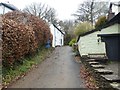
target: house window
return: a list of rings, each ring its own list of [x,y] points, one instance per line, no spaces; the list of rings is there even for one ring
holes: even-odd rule
[[[61,40],[61,46],[62,44],[62,38]]]

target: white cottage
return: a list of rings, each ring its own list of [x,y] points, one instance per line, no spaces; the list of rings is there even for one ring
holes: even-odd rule
[[[104,42],[105,42],[105,46],[107,55],[110,60],[120,60],[120,11],[119,13],[106,23],[105,27],[101,29],[101,31],[99,35],[97,36],[101,36],[101,40]]]
[[[0,14],[4,14],[8,12],[18,10],[14,5],[7,3],[0,3]]]
[[[115,3],[110,3],[110,4],[108,15],[108,20],[109,20],[119,13],[120,11],[120,1]]]
[[[80,35],[79,36],[78,40],[76,41],[78,41],[78,45],[79,51],[81,56],[92,54],[100,54],[104,55],[103,54],[109,58],[114,59],[120,59],[120,55],[118,51],[120,51],[120,47],[117,46],[120,44],[120,11],[116,16],[114,13],[114,16],[109,15],[107,15],[111,17],[109,17],[108,18],[108,22],[102,27],[99,30],[95,29],[84,34]],[[101,36],[103,38],[101,38],[97,36]],[[117,5],[119,8],[120,4]],[[113,6],[110,6],[110,10],[112,7]],[[113,13],[111,12],[109,12],[109,14]]]
[[[108,59],[113,60],[120,60],[120,1],[117,3],[111,3],[110,5],[110,9],[108,17],[108,21],[109,20],[106,24],[101,30],[101,33],[97,36],[101,36],[101,40],[104,42],[105,42],[106,53],[108,57]]]
[[[88,32],[81,35],[79,35],[78,41],[78,45],[79,51],[81,56],[92,54],[97,54],[98,55],[102,54],[102,55],[106,54],[105,45],[105,43],[103,42],[101,42],[100,38],[96,36],[101,32],[99,30],[95,29],[93,30]]]
[[[53,24],[49,27],[51,28],[51,32],[53,36],[52,47],[61,46],[65,45],[64,44],[64,32],[63,32],[55,25]]]

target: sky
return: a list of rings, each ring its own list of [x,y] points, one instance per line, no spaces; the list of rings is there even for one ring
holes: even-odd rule
[[[86,0],[0,0],[0,2],[10,2],[8,3],[12,4],[17,7],[17,8],[23,10],[21,9],[25,8],[25,6],[29,5],[34,2],[39,3],[39,2],[43,4],[46,4],[51,7],[55,9],[56,11],[57,17],[59,20],[63,20],[74,19],[74,16],[71,15],[73,14],[77,11],[79,4],[83,2],[84,1]],[[108,0],[111,1],[120,1],[118,0]],[[102,0],[105,1],[107,0]]]

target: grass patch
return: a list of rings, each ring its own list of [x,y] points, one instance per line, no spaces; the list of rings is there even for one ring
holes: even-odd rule
[[[41,63],[53,50],[53,48],[50,48],[48,49],[43,48],[39,50],[38,51],[34,56],[25,57],[24,60],[21,61],[23,61],[22,64],[16,64],[15,68],[14,69],[12,68],[9,69],[4,67],[2,69],[2,82],[3,86],[6,86],[7,85],[12,81],[20,77],[30,70],[33,66],[37,66],[36,65]]]

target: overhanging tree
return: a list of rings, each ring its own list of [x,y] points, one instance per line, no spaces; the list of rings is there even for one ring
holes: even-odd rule
[[[59,22],[59,26],[60,26],[63,31],[64,29],[65,35],[64,39],[66,40],[64,40],[66,45],[67,44],[69,43],[71,39],[75,37],[74,32],[74,21],[70,20],[64,20],[66,21],[61,21]]]
[[[86,1],[79,5],[79,7],[76,13],[74,14],[73,14],[77,19],[77,21],[82,21],[80,22],[88,21],[92,23],[93,25],[95,21],[99,16],[104,15],[106,15],[108,12],[108,2],[98,2],[95,0],[89,0],[87,3]]]
[[[95,28],[98,28],[103,26],[107,21],[107,20],[106,16],[100,16],[95,24]]]
[[[94,27],[90,22],[81,22],[83,23],[78,23],[75,27],[74,32],[76,36],[80,36],[79,35],[89,31],[95,28]]]
[[[24,12],[37,16],[42,19],[48,22],[56,23],[57,19],[56,18],[56,13],[55,9],[48,6],[44,4],[40,3],[32,3],[32,4],[27,6],[23,9],[23,13]]]

